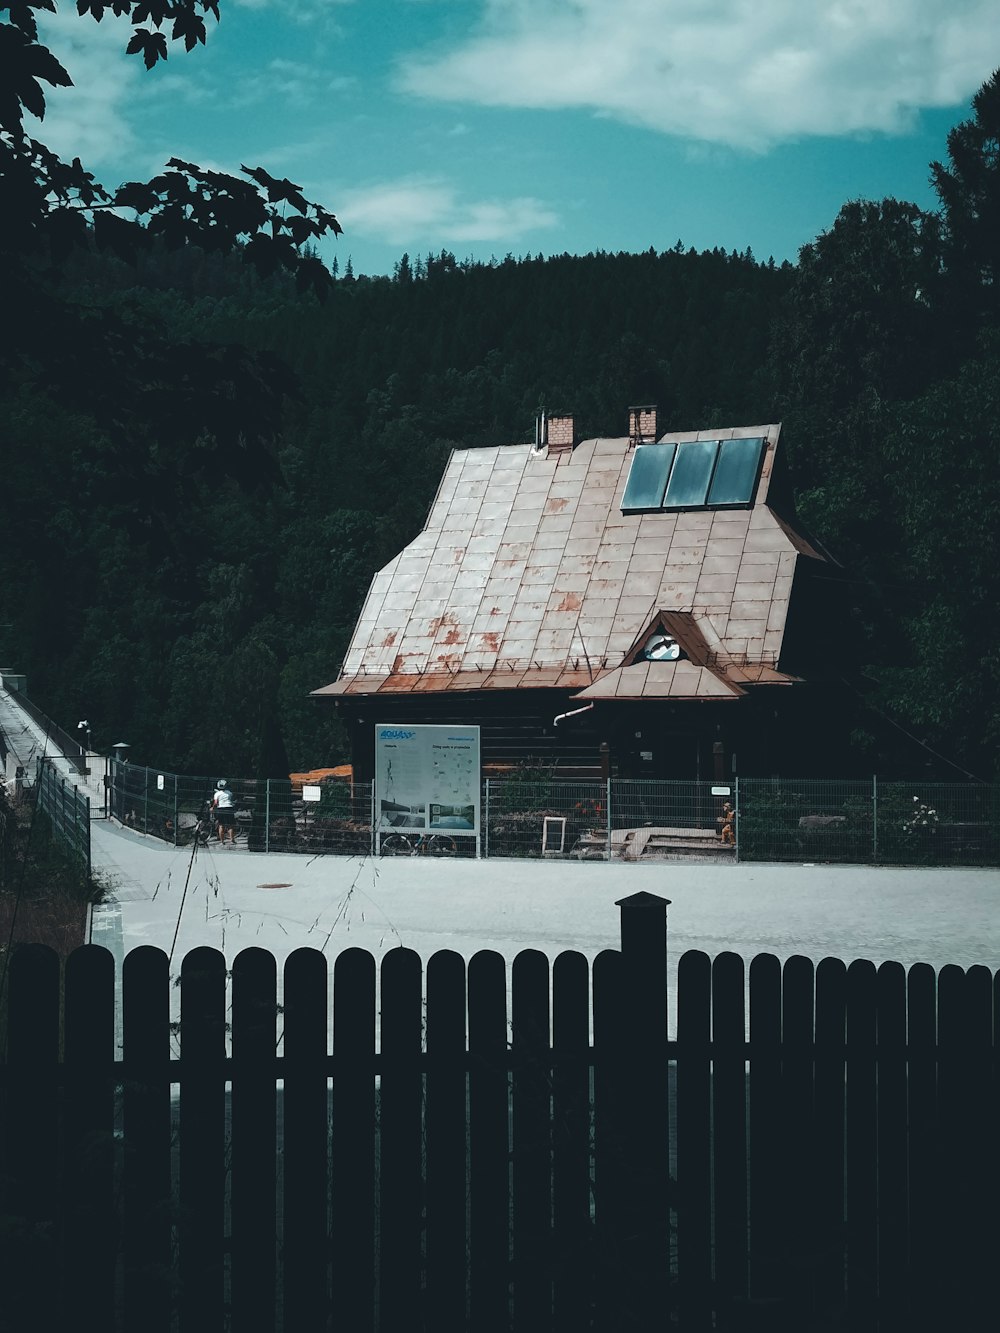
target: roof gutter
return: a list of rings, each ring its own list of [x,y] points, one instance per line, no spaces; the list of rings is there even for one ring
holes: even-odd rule
[[[593,710],[596,704],[592,702],[580,708],[555,716],[553,720],[553,726],[556,726],[565,719]]]

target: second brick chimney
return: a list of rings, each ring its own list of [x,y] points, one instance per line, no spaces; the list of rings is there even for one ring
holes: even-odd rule
[[[548,456],[555,454],[571,452],[576,445],[574,419],[573,415],[559,414],[548,414],[545,420],[545,440]]]
[[[640,443],[656,442],[659,433],[658,412],[656,405],[646,405],[629,407],[629,432],[630,447]]]

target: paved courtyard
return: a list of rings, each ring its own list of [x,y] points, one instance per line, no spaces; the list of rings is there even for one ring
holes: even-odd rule
[[[379,956],[400,945],[416,950],[424,960],[439,949],[454,949],[467,958],[478,949],[496,949],[510,962],[519,950],[537,947],[551,958],[564,949],[580,950],[589,958],[619,942],[619,899],[642,890],[669,898],[668,927],[670,1010],[673,1014],[677,958],[687,949],[702,949],[712,956],[731,949],[748,961],[759,953],[895,962],[1000,966],[1000,872],[993,870],[908,869],[805,865],[630,864],[525,860],[369,859],[251,853],[240,847],[177,848],[105,822],[93,823],[93,863],[111,885],[111,901],[94,909],[92,939],[113,949],[118,958],[139,945],[151,944],[169,952],[176,930],[173,971],[186,951],[202,944],[221,949],[230,961],[243,947],[263,946],[281,960],[298,946],[321,948],[331,960],[343,949],[357,945]]]

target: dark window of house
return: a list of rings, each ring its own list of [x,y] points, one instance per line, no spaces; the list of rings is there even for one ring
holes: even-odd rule
[[[717,465],[708,496],[709,506],[746,505],[753,501],[764,444],[763,438],[743,438],[722,441]]]
[[[622,512],[658,510],[662,505],[668,476],[677,446],[671,442],[636,446],[633,459],[621,506]]]
[[[663,501],[663,508],[668,509],[701,507],[705,506],[719,445],[719,441],[687,441],[678,446],[677,454]]]

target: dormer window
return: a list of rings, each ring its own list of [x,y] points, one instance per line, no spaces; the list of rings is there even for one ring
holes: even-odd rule
[[[674,638],[666,633],[661,628],[651,634],[637,656],[636,661],[663,662],[675,662],[687,656]]]

